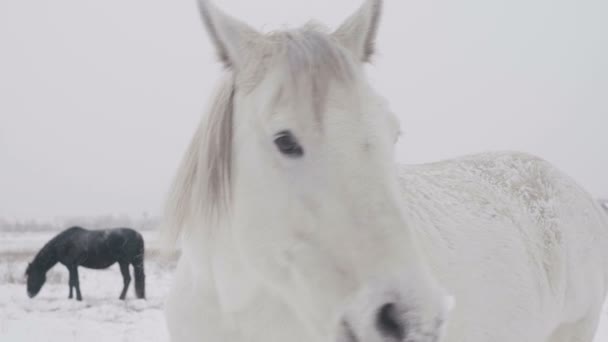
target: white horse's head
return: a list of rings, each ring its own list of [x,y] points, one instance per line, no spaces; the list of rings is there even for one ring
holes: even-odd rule
[[[208,116],[197,133],[177,177],[169,212],[175,227],[190,225],[195,229],[204,229],[211,240],[215,229],[230,229],[234,242],[248,266],[291,306],[313,335],[323,340],[346,341],[402,341],[433,342],[438,340],[450,301],[429,273],[415,239],[402,214],[393,151],[399,132],[398,121],[367,82],[363,67],[373,53],[382,1],[369,0],[333,34],[311,25],[298,29],[264,35],[222,12],[207,1],[201,0],[200,7],[204,22],[222,61],[229,71]]]

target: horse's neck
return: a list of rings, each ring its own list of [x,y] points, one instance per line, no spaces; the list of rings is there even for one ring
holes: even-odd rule
[[[33,262],[33,264],[37,266],[42,271],[46,272],[55,265],[58,261],[58,257],[56,252],[52,245],[49,243],[42,248],[36,256]]]

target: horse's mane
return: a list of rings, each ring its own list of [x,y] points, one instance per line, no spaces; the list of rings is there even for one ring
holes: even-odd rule
[[[61,240],[71,231],[83,229],[83,228],[75,226],[64,230],[55,236],[46,243],[38,252],[31,263],[28,267],[28,272],[31,267],[35,267],[40,268],[45,271],[57,263],[57,257],[54,253],[53,247]]]
[[[50,260],[56,260],[56,257],[54,257],[52,246],[54,241],[57,238],[55,237],[44,245],[38,252],[32,261],[28,266],[26,270],[26,274],[29,274],[31,269],[45,271],[54,265],[56,262]]]
[[[355,68],[345,49],[330,35],[317,25],[309,24],[300,29],[272,33],[266,36],[266,40],[258,46],[259,50],[256,54],[262,55],[256,68],[248,68],[238,75],[230,68],[223,79],[206,115],[202,120],[182,160],[169,193],[162,231],[164,242],[173,245],[184,231],[188,231],[190,226],[198,226],[213,227],[228,215],[230,204],[231,191],[233,128],[233,101],[235,90],[250,92],[262,80],[271,66],[283,65],[284,69],[279,91],[280,96],[286,96],[290,99],[310,102],[298,104],[298,107],[308,106],[318,117],[323,110],[330,82],[337,81],[343,84],[351,84],[355,76]]]
[[[184,228],[193,224],[200,224],[213,225],[226,214],[230,200],[232,144],[232,130],[234,82],[233,77],[229,72],[221,82],[207,115],[201,122],[182,160],[169,193],[163,226],[164,240],[171,244],[175,243]]]

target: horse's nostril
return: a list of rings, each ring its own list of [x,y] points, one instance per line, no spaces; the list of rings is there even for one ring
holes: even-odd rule
[[[396,305],[392,303],[386,303],[380,307],[377,313],[376,321],[376,325],[378,329],[382,335],[396,339],[397,341],[401,341],[404,339],[406,331],[405,330],[405,323],[403,322],[403,318],[398,309]]]

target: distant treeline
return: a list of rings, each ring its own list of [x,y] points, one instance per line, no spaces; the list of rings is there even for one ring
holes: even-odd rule
[[[127,227],[134,228],[138,230],[152,230],[157,228],[160,221],[158,217],[152,217],[145,214],[138,218],[134,218],[127,215],[107,215],[87,217],[77,217],[59,218],[51,220],[35,220],[31,219],[25,220],[12,220],[0,217],[0,231],[58,231],[73,226],[80,226],[90,229],[99,229],[117,227]]]

